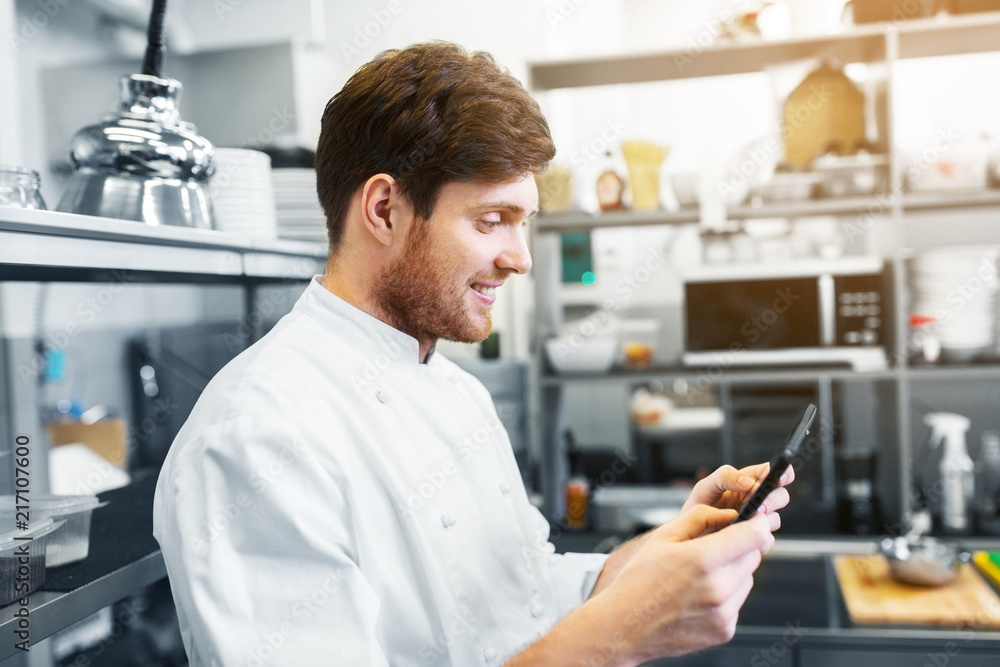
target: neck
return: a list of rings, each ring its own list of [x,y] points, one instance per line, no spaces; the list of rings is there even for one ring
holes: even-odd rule
[[[437,339],[406,330],[400,326],[396,320],[378,301],[375,295],[371,291],[362,287],[363,284],[373,284],[377,283],[377,277],[371,277],[371,280],[358,280],[357,276],[362,274],[341,268],[331,261],[327,265],[320,282],[323,287],[352,306],[396,329],[417,339],[419,347],[419,362],[424,364],[435,346]]]

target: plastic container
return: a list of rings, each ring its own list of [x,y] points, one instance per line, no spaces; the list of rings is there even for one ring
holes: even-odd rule
[[[0,608],[9,604],[20,598],[28,595],[45,584],[47,549],[56,531],[63,526],[64,521],[54,521],[47,516],[31,521],[27,530],[14,529],[0,534]],[[3,520],[1,531],[14,527],[14,522]],[[28,550],[27,562],[22,562],[24,545]],[[27,588],[18,588],[26,582]]]
[[[46,564],[49,568],[83,560],[89,554],[89,537],[92,513],[95,508],[102,507],[108,503],[101,503],[95,495],[43,495],[33,494],[30,498],[30,510],[32,518],[47,517],[65,522],[64,527],[50,538]],[[10,516],[14,511],[14,496],[0,496],[0,522],[7,521],[6,517]]]

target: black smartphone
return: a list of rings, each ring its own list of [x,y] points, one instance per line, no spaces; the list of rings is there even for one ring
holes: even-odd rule
[[[781,476],[790,466],[806,436],[817,412],[816,405],[809,404],[800,420],[792,430],[783,446],[776,453],[771,460],[767,472],[754,492],[747,492],[748,498],[744,497],[737,516],[732,523],[740,522],[752,518],[769,493],[777,487]]]

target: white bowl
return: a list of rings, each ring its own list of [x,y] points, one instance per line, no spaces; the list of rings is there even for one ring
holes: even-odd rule
[[[606,336],[595,336],[588,338],[581,336],[568,336],[546,340],[544,346],[547,358],[554,369],[560,373],[578,373],[587,372],[600,373],[609,371],[613,365],[619,349],[617,338]]]

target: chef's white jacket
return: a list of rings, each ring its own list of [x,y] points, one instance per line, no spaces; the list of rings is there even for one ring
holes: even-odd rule
[[[159,478],[154,503],[154,534],[161,546],[177,608],[183,640],[192,666],[324,666],[499,665],[539,637],[588,596],[607,557],[593,554],[554,554],[545,518],[529,503],[509,443],[487,391],[477,380],[437,353],[419,364],[417,341],[337,298],[314,278],[292,309],[267,335],[231,362],[210,382],[173,444]]]

